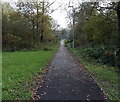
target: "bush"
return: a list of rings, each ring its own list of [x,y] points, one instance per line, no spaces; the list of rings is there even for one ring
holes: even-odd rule
[[[91,57],[93,53],[94,49],[93,51],[93,48],[89,47],[88,48],[84,48],[83,53],[85,54],[82,56],[87,57]]]
[[[118,55],[115,53],[117,53],[117,49],[116,46],[108,46],[100,45],[96,45],[92,43],[89,44],[89,45],[82,47],[80,47],[80,51],[83,57],[85,57],[87,59],[91,58],[95,59],[99,62],[104,63],[102,64],[107,64],[113,66],[118,65],[116,66],[120,66],[120,57],[117,56],[120,56],[120,50]],[[65,40],[65,46],[70,47],[72,47],[72,40]],[[75,44],[77,44],[75,47],[79,46],[78,45],[77,42],[77,39]]]
[[[105,52],[104,48],[103,47],[99,47],[97,48],[93,51],[92,56],[94,59],[99,59]]]
[[[35,48],[35,47],[32,43],[27,41],[26,39],[26,41],[22,39],[22,38],[13,34],[8,34],[2,38],[4,39],[2,43],[3,43],[3,50],[6,51],[10,51],[15,52],[13,51],[19,50],[28,49]]]
[[[27,49],[34,48],[34,45],[29,42],[25,41],[21,41],[18,46],[19,49],[23,49],[26,48]]]
[[[102,46],[94,46],[90,47],[91,46],[84,48],[83,47],[81,52],[83,55],[83,57],[88,58],[86,59],[91,58],[98,60],[97,61],[102,63],[114,66],[117,64],[116,59],[117,58],[115,54],[116,51],[112,51],[114,50],[107,47],[106,48]]]
[[[71,48],[72,46],[72,40],[64,40],[65,45],[63,46]]]
[[[80,41],[79,40],[75,40],[75,47],[79,47],[80,45]]]
[[[47,47],[42,50],[47,51],[52,51],[52,49],[51,48],[47,48]]]
[[[120,71],[120,48],[118,49],[117,49],[116,53],[116,57],[117,63],[116,63],[119,69],[119,73]]]
[[[114,66],[116,65],[116,57],[114,53],[115,52],[110,51],[106,51],[106,52],[103,56],[102,54],[101,61],[102,63],[107,64]]]

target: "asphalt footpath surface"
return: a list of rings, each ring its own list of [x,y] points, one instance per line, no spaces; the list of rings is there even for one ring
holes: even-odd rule
[[[51,63],[46,74],[44,75],[44,79],[42,83],[39,86],[37,90],[37,94],[39,95],[41,101],[42,100],[85,100],[94,102],[94,101],[96,102],[97,100],[101,102],[105,101],[104,95],[103,93],[97,84],[87,71],[84,70],[84,68],[80,67],[80,63],[77,62],[74,56],[70,53],[66,47],[64,47],[64,40],[62,40],[59,49]]]

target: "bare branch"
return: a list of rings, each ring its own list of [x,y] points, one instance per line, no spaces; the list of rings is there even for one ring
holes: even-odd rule
[[[63,4],[62,2],[62,4],[57,7],[57,8],[52,10],[49,14],[53,13],[54,12],[60,8]]]
[[[49,7],[55,3],[56,1],[57,0],[54,1],[48,5],[46,6]]]

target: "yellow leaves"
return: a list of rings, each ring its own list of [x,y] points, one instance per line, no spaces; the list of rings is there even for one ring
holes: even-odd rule
[[[6,39],[9,43],[15,43],[22,40],[22,38],[12,34],[7,34]]]

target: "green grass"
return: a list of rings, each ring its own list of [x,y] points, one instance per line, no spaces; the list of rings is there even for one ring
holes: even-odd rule
[[[23,52],[25,51],[17,52],[3,52],[2,55],[3,59],[2,66],[2,85],[3,83],[2,92],[2,99],[5,100],[29,100],[31,97],[32,93],[30,89],[35,86],[34,81],[34,80],[39,74],[43,74],[44,73],[44,69],[47,64],[48,66],[48,63],[54,54],[57,50],[58,44],[57,44],[50,47],[48,44],[48,46],[44,46],[50,49],[52,50],[46,51],[42,50],[42,49],[38,51],[29,51]]]
[[[76,56],[81,62],[85,67],[85,68],[89,70],[89,71],[93,76],[96,80],[98,84],[103,90],[107,96],[108,96],[110,100],[119,100],[118,97],[118,90],[119,92],[118,87],[118,79],[117,68],[110,66],[109,66],[99,63],[92,59],[86,59],[86,58],[82,56],[84,52],[83,53],[82,49],[75,49],[71,48],[70,51],[74,53]]]

